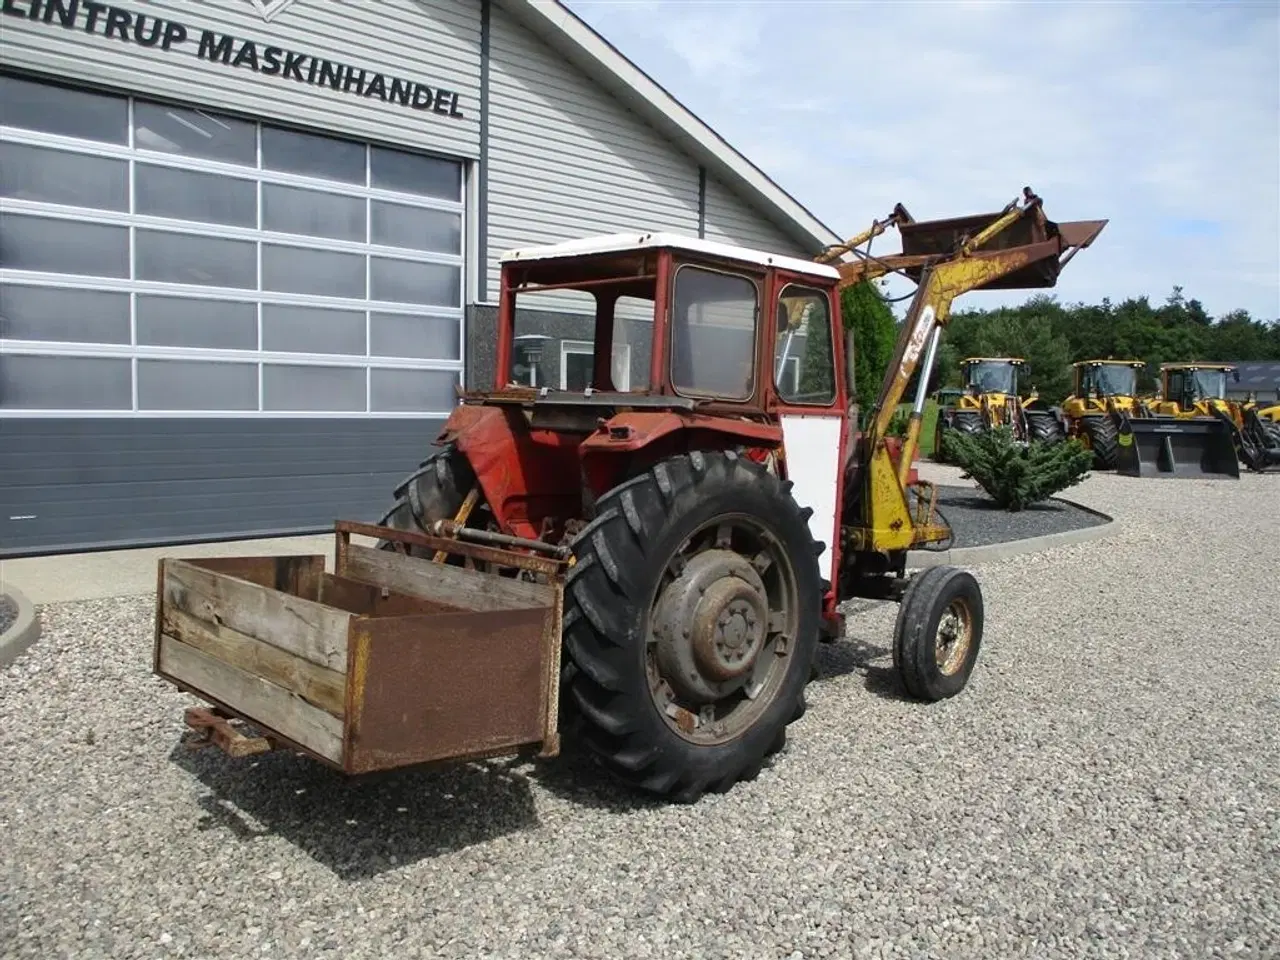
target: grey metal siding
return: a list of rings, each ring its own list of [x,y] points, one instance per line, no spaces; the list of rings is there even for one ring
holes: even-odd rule
[[[706,238],[786,255],[810,258],[817,252],[805,248],[756,211],[743,199],[710,174],[706,181],[706,201],[705,234]]]
[[[698,165],[495,4],[491,16],[490,135],[488,285],[491,299],[497,299],[499,253],[513,247],[562,241],[596,233],[672,230],[696,236],[698,228]],[[540,297],[538,307],[581,309],[581,301]]]
[[[0,419],[0,556],[214,539],[302,534],[329,531],[337,518],[376,522],[390,505],[392,490],[427,454],[444,421],[405,419],[171,419]]]
[[[0,65],[206,106],[464,157],[479,155],[480,4],[455,0],[380,0],[376,3],[296,0],[265,21],[250,0],[139,0],[119,8],[135,19],[139,14],[184,26],[187,36],[164,49],[163,39],[145,47],[130,33],[105,36],[107,12],[96,5],[76,4],[75,27],[62,26],[56,8],[40,3],[35,8],[50,16],[50,22],[27,19],[34,0],[13,0],[5,5],[10,15],[0,15]],[[237,38],[255,42],[261,68],[267,45],[324,59],[374,73],[458,92],[461,119],[299,80],[255,71],[246,63],[238,67],[198,56],[203,29]],[[91,31],[85,29],[90,6],[100,9]],[[299,67],[304,77],[309,71],[309,59]]]

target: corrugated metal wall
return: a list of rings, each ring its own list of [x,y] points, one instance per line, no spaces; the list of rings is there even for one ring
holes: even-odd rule
[[[699,165],[495,4],[491,12],[489,226],[488,299],[497,300],[500,253],[510,248],[569,240],[595,233],[671,231],[697,237],[699,226]],[[706,236],[794,255],[806,255],[804,250],[714,179],[707,177]],[[529,297],[529,306],[545,310],[585,310],[587,297]]]
[[[242,112],[256,116],[466,157],[479,155],[480,4],[455,0],[380,0],[376,3],[295,0],[266,21],[250,0],[135,0],[121,10],[185,26],[186,38],[163,49],[164,30],[155,46],[144,46],[134,35],[135,22],[107,37],[107,12],[96,14],[92,32],[86,31],[90,5],[78,3],[74,27],[62,27],[56,5],[36,3],[39,21],[12,14],[32,11],[34,0],[13,0],[0,17],[0,60],[2,64],[149,95]],[[369,71],[459,92],[460,119],[281,76],[256,72],[246,63],[238,67],[199,57],[201,34],[205,29],[255,42],[261,68],[264,49],[270,45]],[[152,26],[144,20],[140,36],[148,39]],[[298,68],[305,77],[310,68],[308,60]]]
[[[706,186],[706,238],[808,259],[813,256],[793,241],[780,229],[757,213],[741,198],[713,176],[708,176]]]
[[[489,151],[489,298],[497,300],[499,255],[509,248],[562,241],[592,234],[673,229],[696,236],[698,227],[698,177],[696,164],[495,4],[491,12]],[[528,307],[543,310],[583,310],[586,296],[528,297]]]

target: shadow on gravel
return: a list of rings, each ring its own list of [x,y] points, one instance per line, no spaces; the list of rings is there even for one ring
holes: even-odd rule
[[[865,688],[873,694],[885,699],[907,701],[911,700],[892,665],[891,648],[856,638],[848,638],[829,644],[823,644],[818,651],[819,674],[813,682],[818,683],[855,673],[862,673]]]
[[[307,758],[284,751],[235,761],[212,749],[194,751],[179,743],[170,758],[211,790],[198,801],[205,811],[196,828],[223,831],[243,841],[270,834],[285,839],[343,879],[357,880],[539,825],[528,779],[497,764],[477,763],[389,772],[350,779]]]

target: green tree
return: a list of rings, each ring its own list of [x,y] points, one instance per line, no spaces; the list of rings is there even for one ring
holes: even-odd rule
[[[854,332],[855,358],[856,397],[863,423],[876,402],[885,374],[895,350],[898,326],[892,311],[874,284],[867,280],[843,288],[841,295],[841,314],[844,329]]]
[[[1075,438],[1056,444],[1031,443],[1025,446],[1015,441],[1008,426],[972,435],[949,430],[943,434],[943,446],[948,459],[963,468],[962,478],[973,480],[992,498],[996,505],[1010,511],[1018,511],[1082,481],[1088,474],[1093,458],[1092,452]]]

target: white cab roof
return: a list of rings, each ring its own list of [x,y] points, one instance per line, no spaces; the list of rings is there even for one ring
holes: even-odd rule
[[[828,279],[839,279],[839,273],[834,267],[808,260],[775,254],[725,243],[666,232],[624,233],[595,236],[548,245],[520,248],[503,252],[499,259],[501,263],[517,261],[535,261],[592,254],[667,247],[678,250],[733,259],[761,265],[779,268],[801,274]]]

